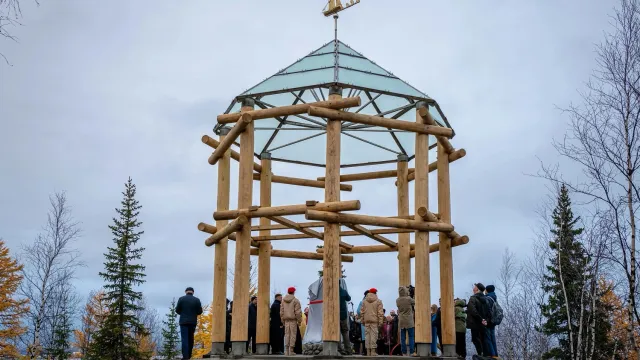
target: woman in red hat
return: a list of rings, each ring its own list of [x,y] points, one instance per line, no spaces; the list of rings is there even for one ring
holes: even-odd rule
[[[298,327],[301,323],[302,319],[302,314],[300,301],[294,295],[296,290],[293,286],[288,289],[288,293],[284,298],[280,310],[280,316],[284,325],[285,333],[285,355],[294,355],[294,349],[296,341],[296,336],[298,331]]]
[[[361,311],[361,318],[365,328],[365,344],[367,351],[367,356],[373,356],[377,355],[376,351],[379,327],[383,324],[384,318],[384,314],[382,301],[377,296],[377,289],[371,288],[363,301]]]

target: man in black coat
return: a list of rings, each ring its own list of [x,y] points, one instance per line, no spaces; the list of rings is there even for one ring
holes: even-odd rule
[[[197,322],[197,316],[203,313],[202,305],[200,301],[197,297],[193,296],[195,290],[191,287],[188,287],[185,291],[186,295],[179,298],[175,309],[176,313],[180,315],[179,319],[182,347],[182,359],[191,359],[192,351],[194,344],[194,335]]]
[[[480,283],[476,283],[473,288],[473,295],[470,297],[467,308],[467,328],[471,330],[472,341],[476,349],[478,356],[491,356],[489,348],[485,342],[487,338],[486,333],[488,314],[487,300],[484,294],[485,286]]]
[[[257,297],[252,295],[248,311],[248,338],[246,348],[247,353],[249,353],[249,344],[251,343],[252,354],[256,352],[256,343],[257,321]]]
[[[226,311],[226,323],[225,352],[230,354],[231,350],[231,329],[233,305],[233,301],[229,301],[227,298],[227,303],[228,307]]]
[[[284,327],[280,317],[280,310],[282,299],[282,294],[276,294],[275,299],[273,303],[270,308],[270,339],[271,353],[275,355],[284,355]]]

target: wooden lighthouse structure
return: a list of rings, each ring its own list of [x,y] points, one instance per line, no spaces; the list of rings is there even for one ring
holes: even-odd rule
[[[213,216],[216,225],[200,223],[197,229],[210,234],[204,244],[215,248],[213,319],[225,319],[228,239],[236,242],[231,338],[233,355],[244,355],[247,338],[249,291],[249,256],[258,256],[258,322],[257,333],[258,353],[266,354],[269,341],[269,304],[271,258],[290,258],[323,261],[323,355],[337,356],[340,338],[338,288],[342,262],[353,262],[358,253],[398,252],[399,285],[405,286],[411,283],[411,258],[415,258],[416,341],[418,356],[428,356],[431,341],[430,298],[430,252],[439,255],[441,304],[444,356],[455,356],[455,339],[452,248],[469,242],[469,237],[458,234],[451,222],[450,164],[466,155],[465,149],[456,149],[450,142],[455,133],[437,102],[337,39],[333,40],[234,98],[226,112],[218,116],[214,136],[204,135],[201,141],[214,150],[207,162],[217,167],[217,206]],[[341,191],[350,191],[360,181],[373,181],[383,178],[395,178],[397,198],[397,215],[392,217],[357,213],[363,202],[375,202],[376,198],[341,201]],[[324,199],[312,199],[300,204],[281,204],[271,198],[271,183],[324,189]],[[276,162],[325,168],[325,176],[315,179],[279,176],[272,172],[272,164]],[[317,239],[324,246],[315,252],[280,250],[271,245],[273,240]],[[239,162],[237,209],[229,209],[231,159]],[[225,321],[213,321],[213,355],[224,355]],[[348,237],[365,236],[379,245],[357,246],[349,244]],[[428,175],[437,172],[437,189],[429,189]],[[429,209],[429,195],[437,197],[437,209]],[[260,194],[253,194],[253,181],[260,181]],[[288,217],[303,214],[307,222],[297,222]],[[271,234],[282,229],[293,230],[296,234]],[[414,210],[409,209],[409,197],[414,196]],[[414,193],[410,194],[409,185],[414,180]]]

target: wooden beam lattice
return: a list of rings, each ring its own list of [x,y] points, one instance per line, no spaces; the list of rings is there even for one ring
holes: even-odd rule
[[[254,207],[236,210],[220,211],[216,211],[213,216],[215,220],[229,220],[234,219],[242,215],[250,218],[276,216],[301,215],[310,209],[330,212],[360,210],[360,202],[357,200],[351,200],[349,201],[339,201],[322,203],[310,202],[308,204],[294,205],[289,205],[270,207]]]
[[[324,241],[324,234],[316,231],[309,228],[304,228],[300,226],[295,222],[290,220],[283,217],[275,216],[270,217],[266,217],[270,220],[278,223],[291,229],[296,230],[302,233],[311,237],[319,239]],[[353,247],[353,245],[340,241],[340,246],[347,249]]]
[[[392,248],[397,248],[397,243],[378,234],[374,234],[369,230],[360,225],[354,224],[347,224],[344,225],[359,233]]]

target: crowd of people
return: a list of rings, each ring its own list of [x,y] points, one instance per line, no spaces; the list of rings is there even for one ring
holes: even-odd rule
[[[353,305],[351,297],[346,289],[340,288],[340,331],[342,338],[340,349],[343,354],[359,354],[368,356],[383,355],[411,356],[416,354],[415,341],[415,303],[414,288],[410,285],[399,287],[396,302],[397,310],[389,310],[389,315],[377,295],[378,290],[374,288],[365,291],[356,311],[348,312],[348,302]],[[459,357],[466,358],[466,334],[468,328],[471,332],[471,338],[478,356],[498,358],[495,329],[501,322],[503,315],[495,293],[495,286],[478,283],[473,285],[473,294],[468,301],[461,299],[454,299],[454,305],[456,340],[456,352]],[[285,297],[277,293],[270,309],[270,340],[268,352],[275,355],[289,355],[302,354],[302,340],[308,320],[309,307],[302,310],[300,301],[295,296],[296,289],[290,286]],[[202,307],[199,300],[193,296],[193,288],[187,288],[185,296],[179,299],[176,311],[180,316],[183,359],[190,359],[193,346],[193,337],[198,315],[202,313]],[[433,303],[431,310],[432,337],[431,342],[431,355],[438,355],[438,349],[442,352],[442,332],[441,307]],[[257,313],[257,296],[252,296],[248,311],[248,339],[246,345],[246,353],[256,353]],[[234,302],[227,300],[226,333],[225,351],[231,353],[231,322]]]

